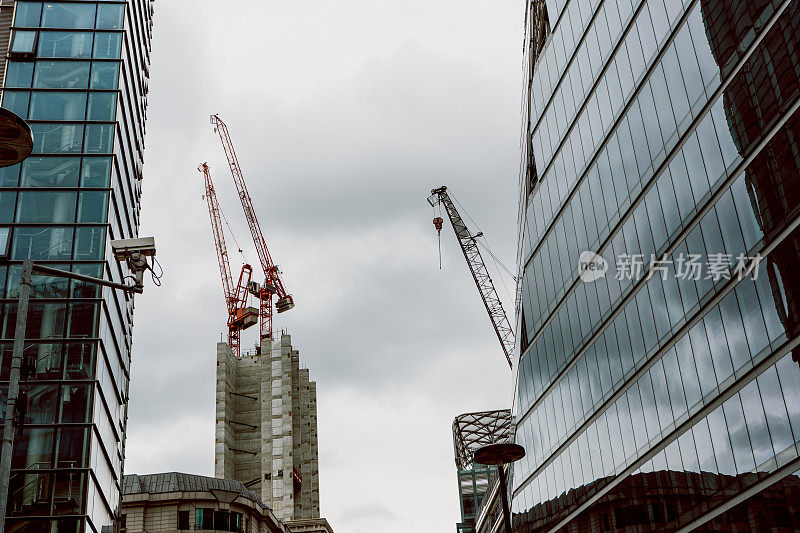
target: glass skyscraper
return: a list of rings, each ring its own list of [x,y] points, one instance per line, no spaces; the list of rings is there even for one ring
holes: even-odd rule
[[[35,139],[33,154],[20,165],[0,170],[0,356],[0,380],[8,380],[21,262],[25,258],[120,282],[129,272],[113,258],[108,241],[138,235],[153,6],[150,0],[122,1],[16,1],[3,84],[2,106],[29,120]],[[126,426],[133,302],[130,295],[73,281],[35,276],[28,322],[25,355],[32,358],[33,371],[21,387],[27,397],[27,412],[15,442],[6,531],[51,532],[99,531],[114,525],[119,503]],[[0,395],[8,386],[0,381]]]
[[[527,449],[527,457],[514,465],[511,489],[515,531],[800,531],[800,209],[800,3],[796,0],[533,0],[528,6],[526,37],[529,71],[520,225],[520,263],[523,273],[517,322],[521,353],[514,409],[517,441]]]

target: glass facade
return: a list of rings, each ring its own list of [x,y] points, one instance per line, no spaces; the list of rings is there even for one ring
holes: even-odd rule
[[[800,286],[793,270],[800,261],[800,3],[795,0],[535,0],[528,6],[531,67],[528,88],[526,173],[521,192],[520,262],[522,274],[517,321],[521,352],[515,401],[516,441],[525,447],[528,456],[513,466],[512,502],[515,531],[675,531],[683,528],[713,531],[800,530]]]
[[[138,236],[144,132],[153,4],[148,0],[84,1],[16,1],[1,104],[29,121],[36,138],[32,155],[21,164],[0,170],[0,376],[0,395],[5,396],[9,370],[22,259],[29,258],[58,267],[119,282],[130,273],[112,257],[109,240]],[[126,426],[133,301],[130,295],[69,280],[34,276],[24,355],[34,358],[33,372],[21,387],[27,395],[27,415],[15,441],[9,501],[8,531],[63,532],[96,531],[114,525],[119,506]]]

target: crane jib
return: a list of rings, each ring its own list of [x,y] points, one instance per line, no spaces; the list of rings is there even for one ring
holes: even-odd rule
[[[515,335],[481,255],[475,237],[470,232],[448,194],[445,186],[432,190],[428,201],[432,207],[443,203],[467,263],[496,333],[509,366],[513,368],[512,357],[515,345]]]

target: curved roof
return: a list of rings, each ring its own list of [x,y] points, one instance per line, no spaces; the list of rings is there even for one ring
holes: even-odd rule
[[[198,475],[174,472],[143,475],[124,475],[122,495],[139,494],[153,494],[175,492],[202,492],[216,490],[237,493],[243,497],[259,505],[263,508],[268,508],[258,497],[255,493],[246,488],[242,482]]]

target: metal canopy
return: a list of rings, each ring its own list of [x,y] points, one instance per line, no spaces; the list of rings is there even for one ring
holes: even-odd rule
[[[456,417],[453,423],[453,430],[455,461],[459,470],[467,470],[473,468],[473,454],[480,448],[494,444],[507,442],[511,438],[512,418],[511,411],[507,409],[463,414]]]

